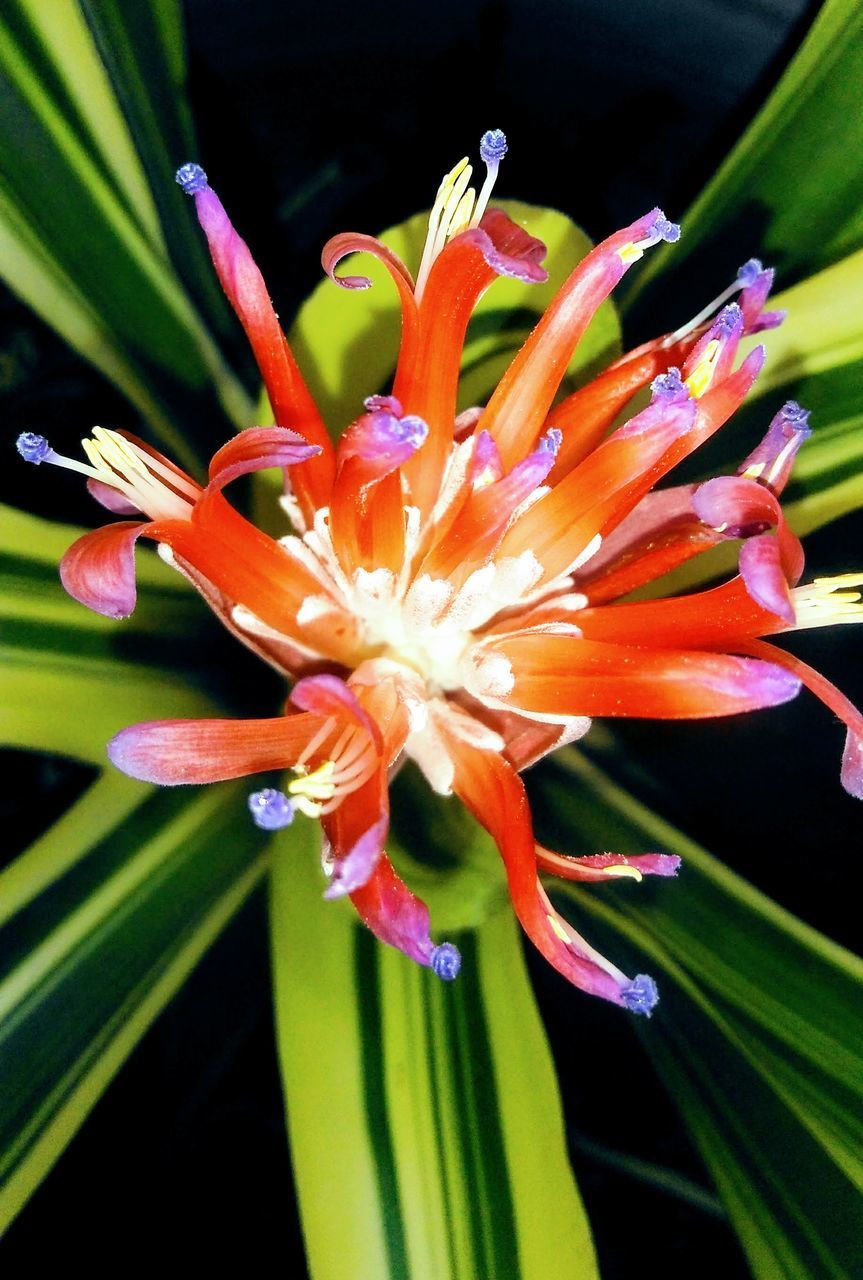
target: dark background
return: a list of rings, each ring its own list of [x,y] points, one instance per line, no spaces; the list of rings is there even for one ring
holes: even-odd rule
[[[504,127],[511,144],[499,191],[566,210],[596,238],[658,203],[678,217],[774,84],[819,6],[800,0],[556,0],[434,4],[187,0],[190,84],[204,164],[258,257],[284,319],[319,278],[318,252],[326,237],[345,228],[374,231],[428,205],[441,174],[490,127]],[[258,897],[245,908],[148,1036],[8,1235],[0,1254],[10,1277],[79,1259],[98,1274],[112,1273],[115,1247],[146,1265],[206,1267],[241,1257],[247,1275],[304,1274],[272,1039],[264,902]],[[670,818],[804,918],[848,944],[855,941],[846,885],[861,818],[837,782],[841,735],[820,707],[804,698],[775,714],[705,725],[626,725],[616,771]],[[530,960],[559,1066],[576,1170],[594,1226],[604,1280],[660,1268],[666,1280],[714,1273],[735,1280],[749,1272],[700,1166],[625,1017],[574,992],[547,967]],[[9,295],[0,298],[0,400],[8,438],[22,430],[87,429],[92,422],[136,425],[128,405]],[[62,761],[2,752],[8,792],[0,802],[0,824],[21,848],[87,784],[88,771]],[[58,476],[10,464],[0,476],[1,497],[30,509],[91,522],[93,514]],[[829,637],[805,636],[794,646],[860,701],[863,689],[850,628]],[[850,570],[849,546],[860,545],[860,519],[853,516],[807,541],[813,573]],[[658,1191],[637,1178],[621,1152],[680,1173],[681,1194]],[[695,291],[707,298],[725,282],[720,271]],[[758,243],[740,244],[739,261],[758,251]]]

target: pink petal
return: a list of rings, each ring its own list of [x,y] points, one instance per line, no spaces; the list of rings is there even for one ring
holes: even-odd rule
[[[615,868],[632,867],[643,875],[656,875],[666,877],[677,876],[682,861],[678,856],[657,853],[631,856],[603,854],[580,857],[571,857],[559,854],[537,845],[536,852],[539,869],[565,879],[575,881],[598,881],[620,879],[620,874],[615,872]]]
[[[236,778],[272,769],[291,767],[309,742],[327,721],[320,715],[302,714],[277,718],[254,720],[208,719],[143,722],[122,730],[108,743],[108,756],[118,769],[139,780],[162,785],[201,784]]]
[[[346,232],[335,235],[325,244],[321,257],[322,266],[330,279],[343,288],[351,290],[371,288],[372,281],[366,276],[339,276],[335,269],[344,258],[355,253],[368,253],[384,265],[402,294],[405,284],[413,297],[414,282],[410,272],[398,256],[381,241],[370,235]]]
[[[435,948],[429,935],[429,912],[425,904],[411,892],[397,874],[386,855],[382,855],[368,881],[360,888],[351,893],[351,899],[361,919],[380,940],[396,948],[415,961],[425,966],[430,966]]]
[[[142,515],[140,509],[128,500],[125,496],[112,486],[90,478],[87,482],[86,487],[91,496],[105,508],[115,514],[122,515]]]
[[[739,571],[749,594],[758,605],[781,618],[791,626],[795,626],[796,612],[782,565],[779,540],[771,534],[767,533],[746,540],[739,551]]]
[[[320,446],[311,444],[295,431],[279,427],[253,427],[242,431],[233,439],[217,451],[210,464],[208,492],[220,491],[230,482],[243,475],[270,468],[294,466],[322,453]]]
[[[97,613],[116,619],[128,617],[134,611],[136,596],[134,550],[137,538],[153,527],[146,523],[124,521],[96,529],[80,538],[67,550],[60,563],[60,576],[64,589],[75,599]]]

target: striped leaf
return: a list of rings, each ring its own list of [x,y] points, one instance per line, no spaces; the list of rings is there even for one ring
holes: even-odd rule
[[[133,618],[118,623],[90,612],[65,595],[58,581],[57,564],[62,552],[81,531],[53,524],[5,507],[0,518],[0,745],[35,749],[67,755],[102,766],[106,741],[119,729],[137,720],[173,716],[213,714],[217,708],[212,696],[202,690],[199,634],[208,617],[181,579],[151,555],[140,554],[140,605]]]
[[[566,1156],[559,1097],[547,1045],[524,968],[517,930],[508,907],[494,911],[480,927],[454,936],[465,961],[457,981],[446,985],[358,927],[349,904],[323,902],[318,833],[307,823],[281,843],[271,865],[271,913],[278,1038],[294,1167],[311,1275],[317,1280],[339,1280],[354,1272],[369,1280],[485,1280],[506,1276],[508,1280],[591,1280],[597,1273],[588,1229]]]
[[[55,826],[0,875],[0,898],[6,905],[0,933],[0,1056],[4,1063],[4,1087],[0,1101],[0,1231],[9,1224],[54,1163],[145,1031],[261,878],[265,864],[260,836],[248,822],[241,783],[199,791],[156,791],[111,774],[100,779]]]
[[[682,219],[684,231],[680,244],[658,250],[644,271],[629,282],[625,307],[628,312],[637,300],[639,313],[664,304],[664,297],[677,286],[684,272],[705,279],[710,289],[717,267],[732,272],[747,254],[756,252],[777,266],[783,286],[818,271],[860,248],[863,241],[863,213],[860,201],[860,152],[863,130],[859,109],[859,86],[863,72],[863,9],[858,0],[826,0],[782,78],[745,132]]]
[[[557,884],[556,892],[581,914],[589,914],[591,937],[613,934],[618,952],[623,937],[660,972],[662,1001],[642,1038],[700,1148],[759,1280],[854,1280],[861,1268],[860,1196],[863,1185],[863,1018],[863,963],[785,911],[633,799],[573,750],[557,757],[557,778],[549,771],[541,786],[542,801],[566,824],[572,839],[586,848],[612,846],[626,853],[656,847],[680,853],[685,863],[679,881],[656,892],[578,893]]]
[[[244,426],[251,418],[251,403],[226,363],[200,311],[176,278],[141,159],[83,16],[73,0],[42,6],[30,0],[11,0],[0,22],[0,233],[0,258],[5,281],[60,335],[111,379],[133,402],[179,461],[191,462],[215,422],[227,419]],[[177,93],[173,83],[150,84],[150,93],[170,104]],[[139,70],[140,52],[114,49]],[[168,188],[173,181],[171,167],[152,180]],[[189,219],[189,211],[177,205],[178,216]],[[173,30],[168,22],[161,38]]]

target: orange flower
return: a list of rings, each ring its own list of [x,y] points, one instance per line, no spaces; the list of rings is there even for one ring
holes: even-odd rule
[[[278,768],[294,770],[286,791],[267,789],[250,796],[251,817],[265,830],[286,826],[298,811],[323,822],[328,898],[346,894],[378,937],[449,979],[459,971],[458,951],[430,941],[428,912],[397,876],[386,856],[389,772],[405,757],[414,760],[437,793],[458,795],[499,846],[517,915],[537,947],[575,986],[647,1015],[658,997],[650,977],[629,978],[589,946],[553,908],[539,880],[541,871],[579,881],[675,874],[679,859],[662,855],[568,857],[537,846],[520,771],[554,748],[584,735],[592,717],[701,718],[741,713],[786,702],[807,683],[849,726],[842,782],[863,796],[863,720],[820,675],[762,638],[784,630],[861,618],[854,577],[798,586],[804,557],[778,503],[797,450],[809,433],[806,413],[789,401],[736,476],[657,490],[655,486],[729,419],[751,388],[765,359],[760,346],[735,368],[739,339],[782,320],[763,310],[773,276],[754,259],[744,265],[734,285],[688,325],[627,354],[587,385],[556,404],[563,373],[598,306],[651,244],[676,240],[680,231],[657,208],[594,248],[566,280],[484,408],[455,415],[464,332],[477,301],[499,275],[541,282],[544,246],[487,203],[506,140],[493,130],[481,142],[487,177],[477,198],[464,160],[440,184],[417,281],[389,249],[368,235],[337,235],[323,250],[324,269],[344,289],[368,287],[365,277],[336,275],[344,256],[366,250],[384,262],[400,294],[403,338],[391,396],[372,396],[334,447],[284,337],[258,270],[199,166],[184,165],[177,179],[194,199],[219,278],[253,346],[278,426],[245,430],[216,454],[204,489],[134,437],[98,430],[86,445],[90,466],[60,458],[40,436],[21,437],[22,456],[84,470],[99,500],[148,517],[91,532],[73,546],[60,566],[64,584],[75,598],[109,616],[125,616],[134,606],[133,542],[143,533],[194,583],[234,634],[295,682],[283,715],[267,720],[165,721],[126,728],[108,747],[113,763],[134,777],[163,784],[202,783]],[[741,540],[739,577],[695,595],[619,603],[619,599],[728,537]],[[268,467],[283,468],[293,532],[276,542],[235,512],[221,491],[236,476]],[[634,412],[628,406],[649,385],[651,402]]]

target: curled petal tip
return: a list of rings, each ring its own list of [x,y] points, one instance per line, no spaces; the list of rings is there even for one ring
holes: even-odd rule
[[[262,830],[271,831],[283,829],[292,823],[295,815],[294,805],[285,793],[272,788],[268,788],[249,794],[248,805],[254,824]]]
[[[182,165],[176,172],[175,179],[186,195],[194,195],[208,186],[207,174],[200,165],[191,162]]]
[[[480,154],[482,159],[487,165],[498,164],[506,154],[508,148],[505,134],[499,129],[485,131],[480,142]]]
[[[400,401],[394,396],[382,395],[369,395],[363,402],[364,406],[368,412],[384,411],[389,413],[398,418],[401,418],[403,414],[403,407]]]
[[[650,1017],[659,999],[659,993],[655,982],[649,975],[639,974],[626,986],[621,991],[621,1000],[623,1004],[630,1012]]]
[[[462,961],[460,953],[453,943],[445,942],[434,948],[431,958],[431,967],[436,976],[445,981],[451,981],[456,978],[460,970]]]
[[[22,432],[16,440],[16,447],[19,454],[25,461],[38,465],[49,457],[52,451],[48,440],[43,436],[33,432]]]
[[[750,287],[764,270],[762,262],[756,258],[751,258],[744,263],[738,270],[737,275],[737,283],[744,288]]]

